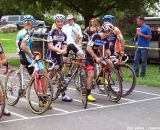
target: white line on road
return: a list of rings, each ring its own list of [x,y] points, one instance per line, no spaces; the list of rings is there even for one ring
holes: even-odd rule
[[[33,119],[37,119],[41,118],[50,117],[64,115],[71,114],[75,113],[88,111],[101,109],[104,108],[109,108],[119,106],[127,105],[137,103],[148,101],[150,101],[160,99],[160,97],[155,97],[157,98],[153,98],[145,99],[137,101],[124,103],[112,105],[98,107],[86,109],[73,111],[66,113],[53,114],[49,115],[39,116],[30,117],[26,119],[22,118],[20,119],[16,119],[4,121],[0,122],[0,124],[4,123],[13,122],[26,120]]]
[[[52,109],[60,111],[66,113],[70,112],[62,109],[56,108],[55,107],[53,108]],[[27,100],[20,98],[20,101],[27,102],[29,102]],[[38,105],[38,103],[32,102],[33,104]],[[16,97],[10,96],[7,97],[14,98]]]
[[[19,117],[26,119],[28,119],[28,117],[18,114],[13,112],[9,110],[9,112],[11,112],[11,114],[12,114]]]
[[[92,93],[96,95],[103,96],[107,97],[107,95],[97,93],[93,92]],[[121,98],[122,100],[131,101],[137,101],[135,100],[125,98]],[[76,89],[72,88],[67,88],[67,89],[75,91],[78,91]]]

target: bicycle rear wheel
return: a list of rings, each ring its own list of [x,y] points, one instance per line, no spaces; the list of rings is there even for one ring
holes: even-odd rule
[[[122,85],[120,76],[116,69],[112,68],[114,69],[110,69],[106,72],[105,77],[106,75],[105,79],[107,79],[108,83],[108,95],[111,101],[116,102],[117,102],[121,99],[122,95],[122,90],[123,92],[122,87]]]
[[[19,73],[17,73],[17,70],[11,70],[7,75],[5,83],[5,89],[6,99],[9,105],[13,106],[17,104],[19,100],[20,96],[18,95],[20,95],[20,91],[22,88],[22,82],[21,77]]]
[[[120,77],[121,77],[123,89],[123,93],[122,95],[123,97],[127,96],[132,93],[132,92],[134,89],[136,85],[136,75],[133,69],[127,64],[118,64],[117,66]]]
[[[0,79],[0,118],[1,118],[4,112],[5,106],[5,94],[2,82]]]
[[[30,108],[33,113],[37,114],[41,114],[45,112],[50,106],[52,102],[53,92],[52,82],[51,81],[46,75],[42,74],[38,74],[38,75],[32,77],[28,85],[28,90],[27,95]],[[47,86],[47,89],[43,87],[46,86]],[[45,85],[44,83],[45,81]]]

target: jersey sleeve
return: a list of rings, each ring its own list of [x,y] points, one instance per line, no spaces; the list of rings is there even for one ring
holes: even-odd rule
[[[99,34],[97,33],[93,35],[92,36],[87,45],[89,46],[93,46],[94,45],[94,41],[95,41],[98,36],[99,38]]]
[[[147,35],[152,35],[152,32],[150,26],[147,26]]]
[[[53,31],[50,31],[48,34],[47,41],[48,43],[53,42]]]
[[[123,38],[123,36],[119,28],[115,27],[115,33],[117,37],[118,40],[122,40]]]

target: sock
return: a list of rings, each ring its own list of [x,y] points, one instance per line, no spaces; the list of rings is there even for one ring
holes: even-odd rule
[[[91,91],[90,89],[87,89],[87,95],[90,95]]]

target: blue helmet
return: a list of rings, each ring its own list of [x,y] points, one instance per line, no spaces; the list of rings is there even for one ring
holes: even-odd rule
[[[109,15],[105,15],[103,18],[104,23],[105,22],[109,22],[110,24],[114,19],[115,21],[115,16]]]
[[[22,19],[23,23],[31,23],[29,22],[34,23],[36,21],[33,16],[29,15],[25,15]]]

